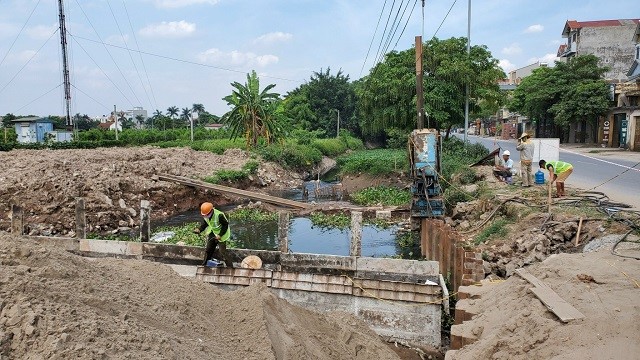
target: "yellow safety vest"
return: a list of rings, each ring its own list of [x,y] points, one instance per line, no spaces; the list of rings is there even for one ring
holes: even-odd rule
[[[225,219],[227,219],[226,215],[222,212],[214,208],[213,211],[213,216],[210,218],[203,218],[208,225],[204,232],[204,235],[207,236],[212,233],[219,236],[222,226],[219,221],[219,215],[223,215]],[[230,227],[228,227],[227,232],[223,235],[221,237],[218,241],[221,242],[226,242],[230,237]]]

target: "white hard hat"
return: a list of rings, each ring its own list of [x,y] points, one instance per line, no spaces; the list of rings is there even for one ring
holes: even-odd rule
[[[503,153],[503,155],[511,156],[510,155],[510,154],[509,150],[505,150]]]

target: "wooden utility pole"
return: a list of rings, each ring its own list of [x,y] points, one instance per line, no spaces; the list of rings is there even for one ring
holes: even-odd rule
[[[423,51],[422,36],[416,36],[415,39],[416,66],[416,76],[417,110],[418,117],[417,124],[417,129],[424,129],[424,107],[423,84],[423,68],[422,55]]]

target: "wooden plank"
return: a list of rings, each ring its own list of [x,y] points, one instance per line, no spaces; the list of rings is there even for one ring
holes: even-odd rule
[[[238,189],[221,185],[211,184],[197,180],[184,177],[165,174],[159,174],[156,179],[166,181],[170,181],[180,183],[188,186],[199,187],[213,190],[217,192],[235,195],[243,196],[251,199],[263,201],[274,204],[296,208],[307,209],[313,208],[313,206],[309,204],[268,195],[250,191]]]
[[[575,240],[575,246],[577,247],[579,244],[579,242],[581,231],[583,221],[583,217],[580,217],[579,222],[579,223]]]
[[[525,269],[521,268],[516,270],[515,272],[524,279],[535,286],[530,289],[547,308],[557,316],[562,321],[566,323],[572,320],[584,318],[584,315],[563,299],[554,291],[544,283],[531,274]]]

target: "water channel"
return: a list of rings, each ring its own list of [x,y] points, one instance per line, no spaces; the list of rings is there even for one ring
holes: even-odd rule
[[[344,256],[349,254],[350,240],[351,233],[350,229],[332,228],[323,227],[314,225],[310,219],[305,217],[293,217],[290,221],[288,237],[290,251],[297,253],[308,253],[338,255]],[[391,257],[400,255],[406,257],[415,250],[411,240],[407,239],[412,235],[398,231],[397,225],[385,228],[370,224],[364,224],[362,231],[362,255],[370,257]],[[271,221],[257,222],[234,219],[232,210],[238,205],[230,205],[219,208],[224,212],[229,213],[230,225],[234,242],[240,248],[263,250],[277,250],[278,246],[277,238],[278,226],[277,221]],[[308,181],[305,185],[309,197],[304,198],[304,188],[292,189],[270,193],[274,195],[298,201],[313,201],[317,202],[326,201],[326,198],[315,198],[314,193],[316,188],[325,188],[336,184],[322,181]],[[179,214],[156,225],[169,226],[180,226],[190,223],[200,222],[202,218],[197,210]]]

